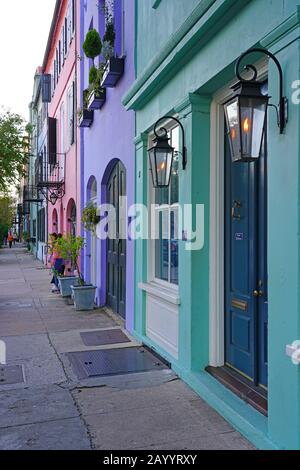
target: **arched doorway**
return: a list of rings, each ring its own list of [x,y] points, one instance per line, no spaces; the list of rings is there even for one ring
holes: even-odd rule
[[[114,206],[116,214],[116,222],[115,237],[107,239],[107,255],[106,262],[107,282],[106,297],[107,305],[111,307],[114,311],[124,318],[126,314],[126,236],[121,234],[126,234],[126,205],[121,198],[126,196],[126,170],[121,161],[117,161],[110,174],[107,185],[107,203]]]
[[[97,286],[97,238],[95,233],[89,231],[87,234],[87,255],[88,259],[87,268],[90,283]],[[88,183],[87,188],[87,203],[92,205],[97,206],[97,182],[95,177],[91,176]]]
[[[77,230],[77,214],[76,205],[73,199],[70,199],[67,209],[67,232],[74,236],[76,236]]]
[[[57,233],[58,229],[58,216],[57,211],[55,208],[52,213],[52,232],[53,232]]]

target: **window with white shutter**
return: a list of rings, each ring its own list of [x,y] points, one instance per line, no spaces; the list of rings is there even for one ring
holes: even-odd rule
[[[61,48],[62,44],[61,45],[61,40],[59,40],[58,47],[58,73],[60,76],[62,65],[62,52]]]
[[[73,82],[71,87],[69,88],[68,93],[67,108],[68,106],[67,114],[68,112],[68,124],[69,138],[69,142],[70,146],[74,143],[75,137],[75,83]]]
[[[66,58],[68,47],[68,23],[67,16],[64,21],[64,55]]]
[[[71,43],[72,39],[72,20],[71,7],[71,3],[70,1],[68,8],[68,40],[69,44]]]
[[[75,0],[71,0],[72,5],[71,9],[72,8],[71,14],[72,20],[72,36],[75,30]]]

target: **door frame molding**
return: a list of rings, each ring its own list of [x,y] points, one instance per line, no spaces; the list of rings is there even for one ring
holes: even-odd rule
[[[225,183],[224,146],[224,125],[225,125],[223,104],[233,96],[232,86],[236,83],[237,79],[234,79],[223,88],[213,95],[211,104],[210,157],[210,228],[209,271],[209,366],[218,367],[224,366],[225,350],[225,333],[224,310],[225,306],[224,297],[225,275],[224,270],[225,266],[224,261],[224,237],[218,234],[224,234],[225,226],[224,211],[225,197],[224,193]],[[258,79],[262,81],[268,79],[268,63],[266,59],[262,59],[256,65],[258,73]]]

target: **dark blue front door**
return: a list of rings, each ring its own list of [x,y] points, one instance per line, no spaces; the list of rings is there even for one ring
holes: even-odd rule
[[[263,147],[261,157],[257,163],[232,163],[228,141],[226,138],[225,149],[226,162],[225,167],[225,258],[225,359],[226,365],[234,369],[249,379],[256,385],[267,386],[267,310],[268,306],[267,277],[267,161],[266,141]]]

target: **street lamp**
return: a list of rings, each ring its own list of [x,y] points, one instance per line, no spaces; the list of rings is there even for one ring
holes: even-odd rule
[[[154,145],[148,150],[152,180],[154,188],[161,188],[168,187],[170,183],[172,166],[175,150],[169,143],[168,130],[164,127],[160,127],[158,134],[157,130],[158,124],[167,119],[174,120],[181,128],[183,137],[182,142],[183,146],[182,153],[182,165],[184,170],[186,167],[186,153],[184,129],[179,120],[171,116],[165,116],[157,121],[154,127],[155,140],[153,141]]]
[[[279,105],[275,107],[277,111],[279,129],[282,134],[287,122],[287,98],[283,96],[283,73],[279,62],[273,54],[263,49],[258,48],[254,48],[241,55],[236,64],[236,75],[239,81],[233,88],[235,95],[224,106],[227,125],[228,130],[232,161],[248,162],[257,161],[260,155],[262,146],[267,109],[269,102],[270,97],[262,94],[261,89],[262,84],[257,81],[257,69],[252,65],[246,65],[244,69],[253,71],[253,76],[248,80],[242,78],[239,71],[241,62],[247,54],[259,52],[266,55],[274,60],[279,72]]]
[[[58,199],[58,195],[55,193],[53,192],[51,193],[49,198],[52,205],[55,205]]]

